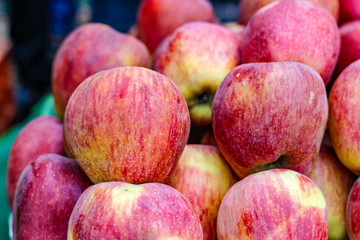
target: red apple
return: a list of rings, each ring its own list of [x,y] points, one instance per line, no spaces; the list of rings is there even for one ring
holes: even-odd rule
[[[328,228],[326,204],[324,197],[319,188],[306,176],[290,170],[279,169],[275,169],[251,175],[237,183],[227,192],[220,206],[217,223],[218,239],[273,239],[290,240],[294,239],[301,240],[328,240]]]
[[[16,112],[15,87],[12,65],[13,65],[9,54],[11,47],[10,43],[4,40],[0,40],[0,134],[2,134],[10,125],[14,119]]]
[[[217,145],[213,131],[213,129],[211,129],[207,131],[203,136],[201,140],[201,144],[206,145],[216,146],[217,148]]]
[[[329,82],[334,69],[337,62],[340,50],[340,37],[337,24],[333,17],[323,8],[309,1],[299,0],[287,0],[275,3],[257,12],[247,26],[245,30],[243,42],[242,57],[243,63],[260,62],[284,62],[291,61],[303,63],[312,67],[320,74],[324,81],[325,85]]]
[[[358,178],[352,187],[350,192],[349,195],[346,207],[346,222],[347,232],[349,236],[350,240],[355,240],[360,239],[360,228],[359,223],[360,225],[360,182],[359,178]]]
[[[351,21],[353,20],[360,19],[360,1],[356,0],[339,0],[340,6],[340,21],[343,22]]]
[[[215,22],[216,19],[213,8],[210,1],[206,0],[174,0],[170,1],[166,0],[143,0],[140,4],[137,15],[138,36],[140,40],[144,42],[151,52],[154,52],[155,50],[163,40],[177,28],[186,23],[194,21],[198,21]]]
[[[342,163],[350,170],[357,175],[360,175],[360,134],[359,136],[360,128],[360,87],[359,83],[360,79],[360,60],[357,60],[346,68],[340,75],[335,82],[329,97],[329,119],[328,126],[331,140],[337,156]]]
[[[95,185],[87,189],[80,197],[72,213],[69,221],[68,236],[68,240],[89,239],[99,239],[116,240],[114,239],[129,240],[145,239],[148,240],[163,240],[167,239],[202,240],[203,236],[200,221],[191,204],[183,195],[174,189],[166,185],[157,183],[148,183],[139,185],[135,185],[121,182],[108,182]]]
[[[340,27],[341,43],[341,47],[339,59],[335,70],[334,77],[335,79],[340,75],[343,70],[353,62],[359,59],[360,59],[360,20],[351,22],[345,24]]]
[[[252,173],[273,168],[288,168],[308,175],[317,156],[324,133],[328,115],[328,106],[325,86],[318,73],[306,65],[299,63],[276,62],[274,63],[257,63],[241,65],[230,72],[221,84],[215,96],[213,107],[213,129],[216,141],[222,153],[239,177],[243,178]]]
[[[260,9],[263,7],[268,5],[279,0],[242,0],[240,1],[239,12],[239,18],[238,20],[240,24],[242,24],[246,25],[254,14]],[[338,22],[339,18],[339,0],[308,0],[323,7],[329,11]]]
[[[186,146],[173,175],[172,175],[168,184],[176,189],[180,192],[190,201],[199,217],[201,222],[204,238],[209,240],[213,239],[216,240],[216,221],[219,207],[222,200],[229,188],[238,181],[237,177],[232,171],[216,146],[197,145],[186,145]]]
[[[245,25],[241,25],[235,22],[229,22],[222,25],[231,31],[237,36],[240,43],[240,47],[241,49],[244,33],[245,29]]]
[[[72,211],[75,204],[82,192],[92,184],[83,172],[75,160],[66,158],[55,154],[45,154],[30,163],[24,170],[21,176],[17,187],[13,210],[13,240],[40,239],[57,239],[55,240],[67,239],[68,222]]]
[[[216,24],[201,22],[194,22],[183,25],[179,28],[161,44],[154,58],[154,69],[170,78],[179,88],[187,101],[191,117],[193,123],[205,125],[211,124],[211,109],[214,96],[217,89],[224,77],[235,67],[240,64],[240,43],[235,34],[224,27]]]
[[[9,205],[12,210],[15,192],[18,180],[22,172],[29,162],[30,162],[43,154],[52,153],[64,155],[63,140],[63,126],[56,118],[49,116],[43,116],[36,118],[27,124],[20,132],[14,141],[10,150],[7,169],[6,183],[6,187]]]
[[[150,67],[150,58],[148,50],[144,44],[132,36],[118,32],[105,24],[94,23],[90,23],[79,27],[69,34],[59,48],[54,59],[52,74],[52,89],[54,97],[55,107],[56,114],[62,119],[69,98],[78,85],[88,77],[102,70],[109,69],[121,66],[137,66]]]
[[[190,128],[190,119],[185,100],[181,93],[171,80],[161,74],[148,69],[137,67],[121,67],[110,70],[102,71],[88,78],[75,90],[68,103],[65,114],[64,125],[65,138],[68,148],[85,172],[94,183],[106,181],[123,181],[133,183],[156,182],[166,183],[173,172],[188,139]]]
[[[352,186],[356,179],[356,177],[341,164],[337,158],[332,148],[328,146],[322,145],[320,151],[313,168],[309,175],[308,175],[320,189],[324,195],[327,204],[329,232],[328,237],[329,240],[339,240],[346,239],[347,235],[346,224],[346,205],[349,193]]]

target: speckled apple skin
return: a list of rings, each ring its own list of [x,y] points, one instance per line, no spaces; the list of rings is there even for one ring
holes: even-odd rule
[[[246,25],[254,14],[261,8],[274,2],[278,0],[241,0],[239,4],[239,14],[238,23]],[[337,22],[339,19],[339,11],[340,7],[339,4],[339,0],[308,0],[323,7],[328,10],[335,19]]]
[[[346,22],[354,20],[360,19],[360,1],[356,0],[339,0],[340,6],[340,21],[342,22]]]
[[[151,52],[154,52],[163,40],[180,26],[186,23],[196,21],[211,22],[215,22],[216,18],[213,7],[210,1],[206,0],[174,0],[170,1],[166,0],[143,0],[140,4],[137,15],[138,38],[145,43]]]
[[[107,182],[95,185],[87,189],[80,197],[73,211],[69,221],[68,236],[68,240],[80,240],[102,239],[113,240],[117,239],[128,240],[140,240],[144,239],[151,240],[202,240],[203,236],[200,221],[191,204],[183,195],[174,189],[166,185],[158,183],[147,183],[139,185],[135,185],[121,182]]]
[[[344,69],[352,63],[359,59],[360,59],[360,20],[355,21],[351,22],[345,24],[340,27],[341,45],[340,55],[339,58],[334,74],[335,79],[339,76]]]
[[[110,70],[100,72],[90,77],[79,86],[69,100],[66,110],[64,124],[65,137],[69,150],[85,172],[94,183],[106,181],[121,181],[133,183],[156,182],[166,183],[173,172],[188,139],[190,128],[190,118],[185,99],[177,87],[164,75],[148,69],[137,67],[121,67]]]
[[[265,239],[300,240],[328,240],[328,228],[326,204],[324,197],[319,188],[306,176],[290,170],[278,169],[274,169],[252,175],[235,184],[226,194],[220,206],[217,223],[218,240],[223,240],[247,239],[260,240]]]
[[[346,218],[346,204],[350,190],[356,179],[356,176],[354,175],[339,162],[332,147],[322,145],[318,156],[315,162],[312,170],[308,176],[320,189],[324,195],[327,204],[329,232],[328,237],[329,240],[338,240],[347,239]]]
[[[204,240],[217,240],[216,227],[216,223],[218,211],[222,200],[228,190],[239,180],[226,161],[222,156],[218,148],[214,146],[192,144],[186,146],[173,175],[172,175],[168,184],[176,189],[180,192],[190,201],[199,217],[202,225]]]
[[[240,64],[240,42],[235,34],[226,28],[216,24],[201,22],[192,22],[184,25],[177,29],[171,36],[167,38],[159,48],[154,58],[154,69],[168,77],[178,86],[185,98],[191,113],[193,107],[197,106],[196,100],[198,96],[206,92],[213,96],[224,77],[234,68]],[[211,103],[209,107],[210,117],[201,116],[197,118],[192,117],[192,122],[204,125],[211,124]]]
[[[323,8],[308,1],[300,0],[287,0],[272,4],[264,8],[257,12],[248,24],[245,30],[243,42],[242,57],[243,63],[260,62],[287,62],[287,61],[304,63],[312,67],[320,74],[324,81],[325,85],[328,83],[336,65],[340,51],[340,39],[339,30],[336,22],[332,16]]]
[[[350,192],[349,195],[346,207],[346,224],[348,235],[350,239],[351,240],[356,240],[360,239],[360,229],[359,225],[360,223],[360,182],[359,178],[358,178],[352,187]]]
[[[328,114],[328,106],[326,92],[324,84],[318,73],[306,65],[299,63],[292,63],[283,62],[279,63],[255,63],[242,65],[232,70],[221,84],[215,96],[213,107],[213,129],[216,141],[223,155],[241,179],[252,173],[273,168],[288,168],[304,174],[308,174],[317,156],[325,130]]]
[[[54,58],[52,74],[52,90],[54,97],[55,110],[57,115],[62,119],[69,98],[78,85],[88,77],[102,70],[109,69],[121,66],[133,66],[150,67],[150,57],[149,52],[144,44],[132,36],[118,32],[105,24],[95,23],[88,23],[76,29],[68,35],[59,48]]]
[[[34,160],[42,154],[51,153],[62,155],[65,155],[63,144],[63,126],[57,118],[49,116],[42,116],[37,118],[36,118],[27,124],[20,132],[14,141],[10,150],[7,168],[6,183],[7,196],[10,209],[12,209],[16,187],[18,181],[22,172],[27,165],[29,163]]]
[[[350,170],[357,175],[360,175],[360,137],[359,133],[360,129],[360,89],[359,85],[360,79],[360,60],[357,60],[346,68],[336,80],[330,94],[329,101],[329,121],[328,125],[331,140],[337,156],[342,163]]]
[[[33,161],[26,167],[19,180],[14,203],[13,220],[13,240],[27,240],[54,239],[58,240],[67,239],[68,222],[73,209],[78,199],[84,190],[90,186],[91,182],[83,172],[75,160],[66,158],[56,154],[44,154]]]

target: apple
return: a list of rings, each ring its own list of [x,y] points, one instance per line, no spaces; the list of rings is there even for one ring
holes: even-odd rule
[[[3,40],[0,40],[0,134],[2,134],[10,125],[14,119],[16,114],[15,86],[12,65],[13,65],[9,54],[11,48],[11,44],[7,41]]]
[[[91,185],[90,181],[82,171],[76,161],[56,154],[44,154],[29,163],[22,173],[17,187],[13,209],[13,240],[38,239],[57,239],[55,240],[67,239],[68,222],[74,206],[83,191]]]
[[[339,30],[336,22],[332,16],[323,8],[309,1],[299,0],[288,0],[275,3],[264,8],[257,12],[248,24],[245,30],[242,49],[242,59],[243,63],[261,62],[286,62],[290,61],[303,63],[312,67],[320,74],[326,86],[329,81],[337,62],[340,51],[340,39]]]
[[[203,136],[201,140],[201,144],[206,145],[216,146],[217,148],[217,143],[215,139],[214,132],[213,134],[213,129],[211,129],[207,131]]]
[[[229,73],[221,84],[215,96],[212,112],[213,116],[213,129],[216,141],[223,155],[241,179],[251,174],[260,171],[275,168],[285,168],[295,170],[305,175],[309,173],[320,149],[321,141],[324,135],[328,114],[328,106],[325,86],[319,74],[312,68],[304,64],[292,62],[276,62],[272,63],[260,63],[244,64],[234,69]]]
[[[21,174],[24,169],[28,164],[30,162],[43,154],[50,153],[64,155],[63,138],[63,126],[56,117],[48,116],[40,116],[27,123],[17,136],[12,144],[9,155],[6,178],[6,187],[9,206],[12,209],[16,187]]]
[[[360,19],[360,2],[357,0],[339,0],[340,6],[340,22],[345,22]]]
[[[217,223],[217,231],[218,239],[277,239],[288,240],[292,239],[305,240],[328,240],[328,227],[326,203],[323,195],[314,182],[304,175],[291,170],[279,169],[274,169],[251,175],[237,183],[227,192],[220,206]]]
[[[240,47],[241,49],[244,33],[246,25],[241,25],[235,22],[229,22],[222,25],[231,31],[236,34],[240,43]]]
[[[105,24],[95,23],[89,23],[77,28],[67,36],[59,48],[56,54],[53,62],[52,79],[52,90],[54,97],[55,111],[58,116],[62,119],[69,98],[78,85],[88,77],[100,71],[121,66],[135,66],[150,67],[150,55],[145,45],[134,37],[129,35],[118,32]]]
[[[347,235],[346,224],[346,205],[349,193],[352,186],[356,179],[356,177],[340,163],[335,154],[334,150],[330,146],[321,145],[320,151],[313,168],[308,177],[314,181],[314,182],[320,189],[324,195],[326,201],[328,214],[328,223],[329,227],[328,240],[339,240],[346,239]]]
[[[196,21],[215,22],[216,20],[214,10],[210,1],[206,0],[174,0],[170,1],[166,0],[142,0],[138,9],[137,16],[138,38],[145,43],[151,52],[154,52],[161,42],[176,29],[182,25],[189,22]]]
[[[144,239],[151,240],[179,239],[190,240],[202,240],[203,236],[200,221],[191,204],[183,195],[174,189],[166,185],[158,183],[148,183],[137,185],[121,182],[107,182],[97,184],[88,188],[80,197],[74,208],[69,221],[68,236],[68,240],[85,239],[102,239],[113,240],[117,239],[128,240]]]
[[[360,182],[359,178],[358,178],[352,187],[350,191],[346,207],[346,222],[347,232],[350,239],[351,240],[355,240],[360,239],[360,230],[359,226],[360,220],[359,222],[360,216],[359,214],[360,210]]]
[[[359,20],[351,22],[347,23],[346,23],[340,27],[341,45],[340,55],[339,58],[334,74],[333,78],[335,78],[335,79],[340,75],[343,70],[353,62],[359,59],[360,59],[360,20]]]
[[[191,22],[183,25],[162,43],[155,55],[154,60],[154,69],[168,77],[178,86],[185,98],[189,108],[191,118],[193,123],[201,125],[207,125],[211,124],[211,109],[214,96],[217,89],[224,77],[235,67],[240,64],[240,42],[234,33],[222,26],[213,23],[197,22]]]
[[[236,183],[238,179],[221,154],[217,147],[213,146],[199,145],[193,144],[195,145],[186,145],[183,153],[175,170],[168,183],[172,187],[176,189],[186,197],[190,201],[199,217],[201,222],[204,238],[209,240],[213,239],[216,240],[216,221],[219,207],[223,198],[232,185]]]
[[[360,108],[359,104],[360,100],[360,88],[359,84],[360,78],[360,60],[357,60],[345,69],[336,80],[331,90],[329,98],[329,120],[328,125],[331,141],[337,156],[342,163],[351,171],[357,175],[360,175],[360,149],[359,151],[360,139],[359,135],[360,127]]]
[[[238,23],[246,25],[254,14],[260,9],[274,2],[279,1],[277,0],[241,0],[239,6],[239,14]],[[308,0],[323,7],[331,13],[337,22],[339,19],[339,0]]]
[[[64,133],[68,149],[94,184],[105,181],[121,181],[133,183],[156,182],[166,183],[173,172],[188,139],[190,128],[190,118],[185,99],[172,81],[160,73],[142,67],[121,67],[110,70],[104,70],[88,78],[75,90],[68,103],[65,114],[64,125]]]

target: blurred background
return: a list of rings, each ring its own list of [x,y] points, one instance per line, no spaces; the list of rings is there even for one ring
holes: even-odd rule
[[[41,115],[54,115],[53,102],[51,95],[51,69],[52,61],[57,49],[66,35],[78,26],[88,22],[97,22],[106,23],[121,32],[128,32],[135,22],[139,0],[4,0],[0,0],[0,167],[0,203],[2,207],[0,211],[0,239],[8,239],[9,233],[9,227],[8,223],[10,212],[8,205],[5,188],[6,170],[9,150],[13,141],[23,126],[32,119]],[[212,0],[216,15],[221,22],[237,21],[239,0]]]

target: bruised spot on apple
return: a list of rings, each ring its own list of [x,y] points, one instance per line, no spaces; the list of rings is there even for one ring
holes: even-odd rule
[[[13,240],[47,239],[66,240],[69,219],[75,205],[82,192],[93,184],[83,172],[76,161],[56,154],[44,154],[30,162],[24,170],[19,180],[16,191],[13,210]]]
[[[341,162],[351,171],[357,175],[360,175],[360,152],[359,148],[360,144],[360,104],[359,106],[360,98],[360,89],[359,85],[360,79],[360,60],[357,60],[346,68],[340,75],[335,82],[329,97],[329,127],[328,125],[331,140],[336,154]]]
[[[136,240],[141,239],[156,240],[160,239],[175,240],[181,239],[186,240],[202,240],[203,236],[200,221],[190,202],[180,193],[171,187],[163,184],[155,183],[147,183],[139,185],[135,185],[121,182],[107,182],[98,184],[88,188],[80,197],[72,213],[69,221],[68,236],[68,240],[90,239],[101,239],[114,240],[118,239],[127,240]]]
[[[325,84],[328,84],[337,62],[340,51],[340,38],[338,26],[334,18],[323,8],[309,1],[299,0],[286,0],[276,2],[263,8],[257,12],[246,26],[243,40],[242,53],[242,59],[243,63],[267,62],[298,62],[306,64],[315,69],[321,76]]]
[[[275,169],[251,175],[237,183],[227,192],[220,206],[217,223],[217,229],[218,239],[277,239],[288,240],[292,239],[307,240],[325,240],[328,236],[328,229],[326,203],[323,195],[315,183],[305,176],[299,173],[290,170],[280,169]]]
[[[325,130],[328,114],[328,106],[325,85],[317,72],[306,65],[299,63],[275,62],[273,63],[262,63],[244,64],[232,70],[226,77],[217,91],[213,106],[213,129],[216,141],[222,153],[239,177],[243,178],[256,172],[274,168],[288,168],[308,175],[317,156]]]
[[[64,155],[63,138],[63,126],[57,118],[49,116],[41,116],[30,121],[20,132],[14,141],[10,150],[7,169],[6,182],[6,188],[10,209],[12,209],[17,183],[24,168],[32,161],[39,157],[40,155],[48,153],[53,153],[61,155]]]
[[[142,67],[121,67],[110,70],[104,70],[86,79],[75,91],[71,97],[66,108],[64,124],[64,132],[67,145],[69,150],[85,172],[94,183],[106,181],[121,181],[133,183],[156,182],[166,183],[173,172],[188,139],[190,128],[190,117],[186,102],[180,91],[172,81],[160,73]]]
[[[154,69],[168,77],[177,85],[184,96],[188,105],[192,122],[197,124],[204,125],[211,124],[211,110],[214,96],[217,89],[224,77],[235,67],[240,64],[240,42],[236,35],[225,27],[216,24],[201,22],[193,22],[180,26],[173,34],[166,38],[155,53]]]
[[[52,89],[54,97],[55,110],[57,115],[62,119],[69,98],[78,85],[88,77],[102,70],[123,66],[133,66],[150,67],[150,54],[146,47],[141,41],[130,35],[121,33],[104,24],[96,23],[89,23],[79,27],[69,34],[59,48],[54,59],[52,74]]]

